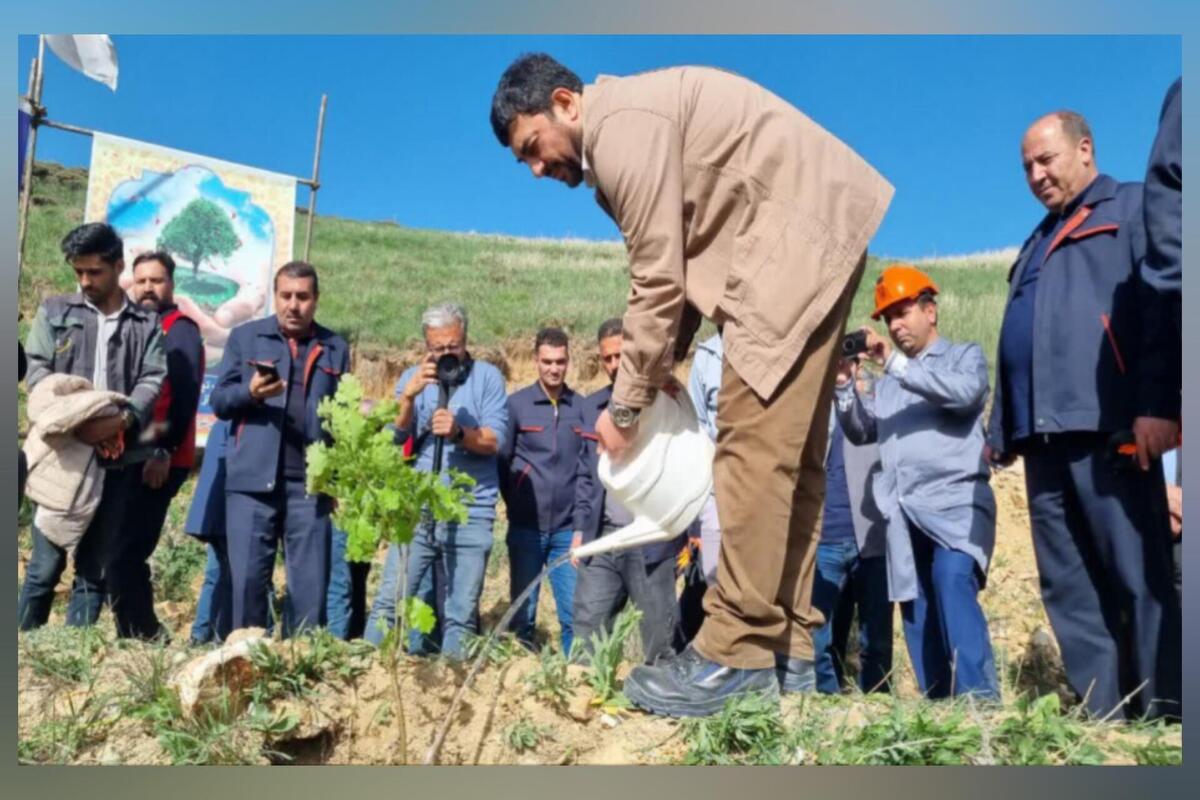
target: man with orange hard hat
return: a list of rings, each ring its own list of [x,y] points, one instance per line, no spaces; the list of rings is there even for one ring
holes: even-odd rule
[[[876,283],[874,319],[884,318],[891,341],[868,326],[859,331],[859,349],[884,369],[872,400],[858,394],[853,377],[857,366],[850,360],[840,362],[835,393],[837,412],[847,440],[855,444],[878,442],[882,467],[874,486],[876,503],[887,520],[887,568],[890,600],[900,601],[906,641],[920,690],[930,698],[967,694],[994,701],[1000,696],[986,619],[976,597],[984,584],[994,544],[996,508],[983,455],[984,437],[982,418],[989,389],[987,363],[978,343],[954,344],[938,335],[937,285],[923,272],[909,265],[894,265],[885,270]]]

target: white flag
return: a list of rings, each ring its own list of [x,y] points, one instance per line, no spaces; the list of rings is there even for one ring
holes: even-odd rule
[[[108,35],[100,34],[61,34],[45,36],[46,42],[54,53],[69,66],[89,77],[108,86],[114,92],[117,86],[118,70],[117,56],[114,45]]]

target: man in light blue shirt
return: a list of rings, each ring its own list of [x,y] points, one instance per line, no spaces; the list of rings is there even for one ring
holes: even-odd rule
[[[446,523],[419,527],[409,548],[406,591],[434,607],[434,561],[441,560],[448,580],[440,644],[413,631],[410,641],[410,652],[426,655],[439,650],[450,659],[464,659],[467,633],[477,633],[477,607],[492,546],[498,488],[497,453],[504,449],[508,419],[505,381],[499,370],[489,363],[471,360],[467,350],[467,311],[455,303],[430,307],[421,318],[427,353],[421,363],[404,371],[395,388],[400,407],[396,422],[398,444],[414,436],[415,469],[432,472],[436,438],[443,438],[443,470],[457,470],[475,479],[466,524]],[[378,645],[394,620],[399,588],[400,551],[393,545],[389,550],[382,579],[366,627],[365,638]],[[468,365],[466,377],[451,389],[447,408],[439,409],[436,361],[445,354],[453,354]]]
[[[878,441],[882,468],[874,483],[876,502],[887,520],[887,562],[890,599],[901,602],[906,641],[920,690],[931,699],[969,693],[988,700],[1000,698],[987,624],[976,595],[984,585],[995,538],[995,504],[983,455],[982,415],[988,391],[987,363],[978,344],[953,344],[937,335],[937,288],[924,272],[899,264],[884,271],[877,284],[875,319],[885,317],[891,341],[866,327],[867,354],[884,368],[872,402],[856,393],[849,361],[839,365],[836,394],[838,415],[848,441],[857,444]]]

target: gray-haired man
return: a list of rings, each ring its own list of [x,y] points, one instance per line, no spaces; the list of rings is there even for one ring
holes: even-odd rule
[[[432,642],[414,632],[409,652],[428,654],[439,649],[450,658],[464,658],[466,634],[476,628],[476,610],[492,545],[498,487],[497,454],[504,448],[508,417],[505,381],[499,370],[489,363],[472,360],[467,350],[468,316],[458,304],[443,304],[428,309],[421,318],[427,353],[421,362],[405,370],[395,386],[400,408],[396,421],[397,441],[402,444],[411,437],[417,470],[432,471],[436,437],[444,439],[442,469],[456,469],[475,478],[466,524],[438,523],[432,532],[422,526],[411,543],[407,572],[408,593],[434,606],[434,564],[440,560],[445,569],[447,584],[441,643]],[[367,623],[365,637],[378,645],[395,617],[401,554],[395,546],[388,553],[384,574]],[[438,410],[437,360],[448,353],[457,356],[464,365],[460,380],[450,387],[448,407]]]

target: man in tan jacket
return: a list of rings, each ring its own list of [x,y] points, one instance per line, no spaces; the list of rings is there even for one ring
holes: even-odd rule
[[[714,713],[734,693],[779,691],[775,671],[786,692],[812,686],[812,632],[824,619],[811,603],[817,525],[823,499],[823,464],[837,347],[866,259],[866,248],[891,199],[892,187],[854,152],[786,102],[754,83],[727,72],[701,67],[673,68],[583,85],[576,75],[546,54],[523,55],[506,70],[494,95],[490,122],[498,139],[539,177],[551,176],[573,187],[584,181],[595,189],[598,202],[620,227],[629,254],[631,281],[620,366],[611,403],[596,425],[602,447],[619,460],[636,437],[638,412],[651,402],[658,388],[673,384],[672,367],[684,357],[702,316],[712,319],[722,331],[724,350],[714,485],[722,531],[717,583],[704,598],[707,618],[691,647],[662,665],[636,668],[624,688],[634,703],[661,715],[696,716]]]

